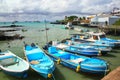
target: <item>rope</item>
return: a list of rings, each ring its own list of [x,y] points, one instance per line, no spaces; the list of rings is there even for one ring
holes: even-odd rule
[[[55,80],[55,78],[53,74],[52,73],[53,77],[53,80]]]

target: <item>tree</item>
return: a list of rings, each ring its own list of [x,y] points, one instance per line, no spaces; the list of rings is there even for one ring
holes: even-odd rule
[[[79,18],[76,16],[71,16],[67,17],[68,22],[69,21],[73,21],[75,18]]]
[[[83,21],[84,20],[87,18],[83,17]]]
[[[120,19],[116,21],[113,25],[118,26],[120,26]]]
[[[113,25],[115,25],[115,36],[117,33],[117,27],[120,26],[120,19],[116,21]]]
[[[82,20],[81,16],[80,18],[79,16],[79,20]]]

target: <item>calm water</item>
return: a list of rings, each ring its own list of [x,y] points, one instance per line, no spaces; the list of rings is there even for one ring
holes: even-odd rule
[[[46,43],[45,24],[43,23],[28,23],[23,22],[19,23],[15,23],[17,24],[25,26],[24,28],[28,30],[25,32],[21,32],[21,34],[25,36],[25,38],[21,40],[16,40],[4,41],[0,41],[0,49],[5,50],[10,50],[17,55],[23,58],[24,58],[23,52],[23,48],[24,44],[23,43],[24,41],[29,44],[33,43],[31,42],[37,43],[41,47]],[[65,67],[61,65],[56,65],[56,70],[55,68],[54,76],[56,80],[99,80],[104,76],[100,75],[96,75],[84,73],[83,72],[77,73],[75,71]],[[46,26],[50,28],[47,32],[48,34],[48,41],[55,40],[60,40],[70,37],[70,34],[74,33],[78,33],[78,32],[71,30],[67,30],[63,29],[64,25],[55,25],[47,23]],[[108,54],[104,56],[98,57],[104,59],[105,59],[105,60],[110,62],[110,67],[112,70],[119,66],[120,66],[119,60],[120,62],[120,49],[114,49],[113,51]],[[28,75],[28,77],[24,79],[21,79],[6,75],[7,74],[2,73],[2,71],[0,71],[0,79],[3,80],[3,79],[6,80],[46,80],[40,76],[40,75],[35,72],[31,70],[29,70]],[[115,39],[120,39],[120,36],[114,37],[116,36],[109,36],[107,37],[111,37]],[[5,23],[7,24],[1,23],[0,22],[0,26],[6,25],[10,25],[12,23]],[[10,44],[10,48],[8,47],[8,43]],[[96,29],[92,29],[90,30],[94,30]],[[83,28],[82,26],[81,28]]]

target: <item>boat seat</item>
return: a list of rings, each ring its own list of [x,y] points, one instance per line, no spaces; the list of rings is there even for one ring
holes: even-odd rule
[[[18,63],[18,60],[17,62],[15,57],[11,57],[13,58],[9,58],[1,60],[0,59],[0,64],[4,66],[7,66],[12,65]]]
[[[57,51],[56,47],[50,47],[48,50],[48,52],[53,54],[56,53],[57,53]]]
[[[69,61],[77,64],[83,61],[85,59],[79,58],[77,59],[71,60]]]
[[[39,64],[40,62],[36,60],[32,60],[31,62],[30,60],[30,64]]]
[[[69,46],[66,45],[64,44],[59,44],[55,46],[58,48],[63,49]]]
[[[37,53],[28,54],[27,57],[29,61],[42,59],[44,56],[45,55],[41,52],[35,52]]]

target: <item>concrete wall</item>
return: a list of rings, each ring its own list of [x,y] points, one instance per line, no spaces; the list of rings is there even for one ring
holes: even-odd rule
[[[99,25],[104,26],[102,25],[106,25],[105,21],[106,23],[106,20],[109,26],[109,17],[101,17],[103,18],[98,18],[98,21]]]

